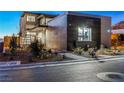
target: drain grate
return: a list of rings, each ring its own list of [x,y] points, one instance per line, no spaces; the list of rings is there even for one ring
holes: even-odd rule
[[[123,73],[113,72],[101,72],[103,73],[98,73],[97,76],[98,78],[105,81],[116,82],[124,82],[124,74]]]

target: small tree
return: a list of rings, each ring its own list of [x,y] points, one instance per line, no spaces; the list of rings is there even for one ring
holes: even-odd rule
[[[17,39],[13,33],[13,35],[9,45],[10,50],[11,54],[11,55],[15,55],[17,50]]]
[[[44,45],[39,43],[38,40],[36,40],[29,45],[30,51],[34,57],[40,57],[41,56],[41,52],[43,49]]]

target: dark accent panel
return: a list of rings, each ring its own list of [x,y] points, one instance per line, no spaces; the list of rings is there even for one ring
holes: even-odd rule
[[[79,47],[83,47],[87,44],[91,46],[89,47],[95,47],[95,46],[99,47],[100,46],[101,32],[101,19],[99,18],[88,17],[73,15],[68,15],[67,20],[68,25],[67,28],[67,48],[68,50],[72,50],[74,48]],[[81,26],[85,25],[91,28],[92,29],[91,33],[92,31],[92,41],[83,41],[79,42],[78,39],[78,27],[83,27]]]

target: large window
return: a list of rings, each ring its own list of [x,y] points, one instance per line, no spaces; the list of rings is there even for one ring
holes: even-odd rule
[[[120,42],[121,41],[124,41],[124,35],[122,34],[120,34],[118,38]]]
[[[32,41],[34,41],[36,34],[36,33],[31,32],[27,32],[25,37],[22,38],[22,44],[27,44],[27,45],[31,44]]]
[[[27,21],[31,22],[35,22],[35,16],[27,16]]]
[[[91,41],[92,36],[91,35],[91,28],[85,27],[79,27],[78,30],[78,41]]]
[[[45,25],[46,24],[46,20],[44,16],[43,18],[40,19],[40,25]]]

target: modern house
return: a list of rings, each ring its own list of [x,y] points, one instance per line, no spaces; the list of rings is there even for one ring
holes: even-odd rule
[[[95,15],[85,14],[74,12],[66,12],[62,14],[58,15],[54,15],[38,14],[26,12],[21,16],[20,26],[21,40],[21,45],[24,46],[29,45],[33,40],[37,38],[38,40],[44,44],[46,48],[50,49],[65,50],[71,50],[74,48],[79,47],[83,47],[87,45],[88,45],[91,47],[100,47],[101,44],[105,45],[106,47],[110,47],[111,45],[111,17],[105,16],[99,16]]]

